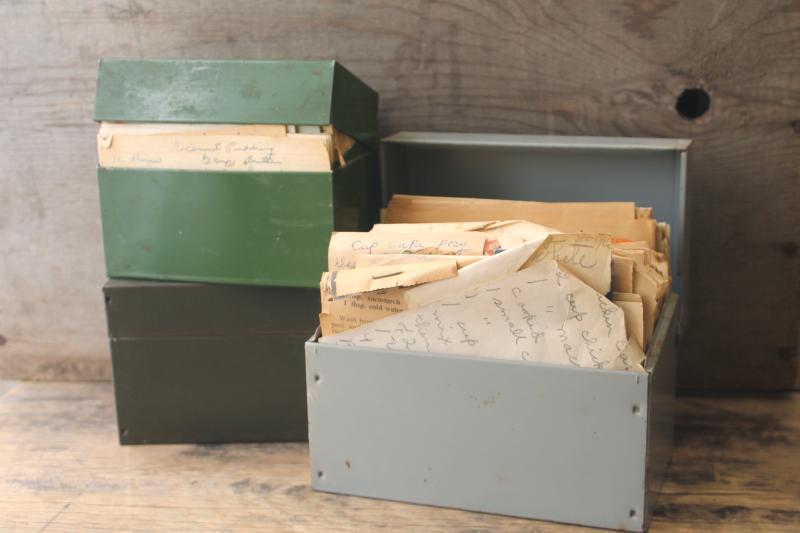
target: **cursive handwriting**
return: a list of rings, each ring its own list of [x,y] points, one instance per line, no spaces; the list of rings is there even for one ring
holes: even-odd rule
[[[518,344],[520,340],[527,338],[527,336],[523,335],[523,330],[517,327],[511,319],[506,309],[502,300],[493,296],[492,300],[495,307],[500,313],[505,322],[509,331],[515,340],[515,344]]]
[[[565,297],[569,305],[569,312],[567,320],[575,319],[580,323],[588,313],[578,311],[575,299],[574,293],[570,292]]]
[[[452,344],[452,339],[445,334],[445,330],[443,322],[439,314],[438,310],[434,310],[433,313],[434,318],[434,322],[439,331],[439,337],[436,337],[440,340],[446,345]]]
[[[597,297],[602,316],[606,327],[608,336],[611,337],[613,330],[613,322],[610,318],[617,312],[618,308],[598,293]]]
[[[593,345],[597,343],[598,339],[595,337],[591,337],[590,332],[586,330],[582,330],[581,335],[583,341],[588,353],[594,364],[593,366],[602,370],[608,362],[599,360],[598,350]]]
[[[534,343],[538,344],[538,340],[545,336],[544,332],[536,330],[534,324],[536,315],[531,313],[527,308],[525,303],[520,302],[518,305],[522,313],[522,317],[528,327],[529,333],[534,342]]]
[[[466,344],[470,346],[473,346],[479,342],[478,339],[470,337],[467,328],[467,324],[462,321],[457,321],[456,324],[459,329],[461,334],[463,338],[458,342]]]

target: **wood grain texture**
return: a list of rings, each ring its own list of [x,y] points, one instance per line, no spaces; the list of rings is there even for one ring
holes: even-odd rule
[[[0,520],[4,531],[295,531],[407,531],[558,532],[595,530],[506,517],[315,492],[310,489],[306,444],[195,446],[118,446],[110,383],[20,383],[0,397]],[[676,444],[670,469],[658,500],[651,531],[787,531],[800,529],[800,466],[795,455],[800,444],[800,394],[768,397],[691,397],[679,399]]]
[[[381,94],[380,122],[383,134],[409,129],[420,130],[680,137],[694,138],[689,167],[689,323],[681,342],[680,386],[695,388],[789,389],[800,383],[798,348],[800,297],[800,5],[796,0],[732,1],[552,1],[300,0],[293,2],[246,0],[223,2],[119,0],[97,3],[64,0],[55,3],[20,0],[0,3],[0,185],[0,277],[5,285],[0,293],[0,376],[107,378],[107,350],[99,289],[104,279],[91,114],[98,57],[337,58]],[[685,121],[673,108],[684,87],[704,87],[711,96],[711,110],[697,121]]]

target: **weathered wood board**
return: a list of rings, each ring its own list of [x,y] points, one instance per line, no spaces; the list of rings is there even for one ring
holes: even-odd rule
[[[92,531],[384,531],[445,532],[454,531],[551,532],[598,531],[565,525],[311,491],[306,443],[208,446],[118,446],[111,387],[110,383],[20,383],[0,396],[0,521],[3,531],[47,530],[51,532]],[[800,393],[777,396],[679,398],[677,404],[676,448],[656,505],[650,531],[790,532],[800,528],[800,466],[795,455],[800,442]]]
[[[95,168],[95,125],[90,122],[98,57],[336,58],[381,93],[381,133],[411,130],[685,137],[694,139],[689,168],[690,321],[682,340],[681,387],[788,389],[798,384],[798,325],[800,309],[800,4],[790,0],[587,2],[426,1],[276,1],[234,0],[222,3],[135,0],[38,2],[21,0],[0,3],[0,282],[0,377],[100,379],[110,376],[100,287],[104,277]],[[709,112],[694,121],[680,117],[674,106],[684,88],[702,87],[710,96]]]

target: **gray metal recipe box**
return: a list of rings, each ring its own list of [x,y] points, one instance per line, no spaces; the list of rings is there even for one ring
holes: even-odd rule
[[[676,347],[680,313],[678,294],[671,294],[665,303],[647,354],[645,374],[493,359],[361,348],[316,343],[318,333],[305,344],[312,487],[317,490],[631,531],[645,531],[655,503],[654,496],[671,455]],[[634,201],[640,206],[654,206],[654,217],[671,224],[673,289],[685,295],[684,205],[687,140],[424,133],[403,133],[384,139],[381,150],[385,200],[393,193],[553,201]]]

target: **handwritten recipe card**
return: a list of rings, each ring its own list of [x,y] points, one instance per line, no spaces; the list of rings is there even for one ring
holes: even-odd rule
[[[617,306],[569,273],[559,268],[555,261],[546,260],[498,281],[479,286],[469,293],[442,300],[424,307],[399,313],[348,332],[320,338],[319,342],[397,350],[484,356],[610,369],[642,371],[643,352],[627,339],[623,313]]]

